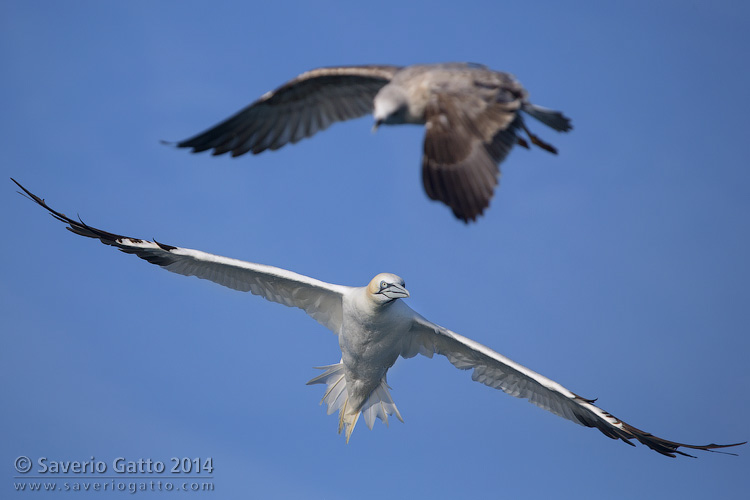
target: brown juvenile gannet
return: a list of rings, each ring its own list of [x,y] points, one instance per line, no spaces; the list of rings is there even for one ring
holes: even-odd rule
[[[662,439],[632,426],[594,405],[594,400],[583,398],[555,382],[472,340],[431,322],[414,311],[400,299],[410,297],[403,279],[391,273],[379,273],[364,288],[331,284],[286,270],[150,241],[122,236],[95,228],[52,209],[43,201],[15,181],[28,197],[47,210],[76,234],[96,239],[178,274],[206,279],[233,289],[252,293],[281,304],[300,308],[337,335],[342,355],[339,363],[322,367],[323,373],[308,382],[326,384],[327,388],[321,402],[327,404],[328,414],[339,411],[339,433],[344,429],[347,443],[361,414],[371,430],[376,417],[387,423],[389,414],[403,420],[390,395],[386,379],[387,372],[399,356],[409,358],[419,354],[431,357],[436,353],[443,355],[456,367],[463,370],[473,370],[472,379],[516,397],[528,399],[531,403],[578,424],[598,429],[607,436],[634,446],[633,439],[666,456],[693,456],[678,449],[686,448],[706,451],[740,445],[745,443],[692,445]]]
[[[491,70],[482,65],[461,63],[402,66],[374,65],[318,68],[304,73],[274,90],[219,124],[193,137],[176,143],[177,147],[192,148],[193,153],[212,149],[215,156],[229,152],[235,157],[250,152],[257,154],[268,149],[275,150],[325,129],[335,122],[356,118],[372,112],[375,120],[373,131],[382,124],[424,124],[426,129],[422,167],[423,186],[428,196],[449,206],[456,217],[466,222],[473,221],[488,207],[498,180],[500,165],[515,143],[528,148],[527,141],[518,135],[522,129],[532,143],[556,155],[557,150],[530,132],[525,125],[522,112],[558,131],[567,131],[572,128],[570,120],[560,112],[529,103],[527,92],[511,74]]]

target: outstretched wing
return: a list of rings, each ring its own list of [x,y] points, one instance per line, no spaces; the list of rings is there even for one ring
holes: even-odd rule
[[[666,456],[674,457],[678,454],[685,456],[693,456],[677,449],[681,447],[709,451],[714,449],[741,445],[746,443],[723,445],[712,444],[704,445],[690,445],[662,439],[632,426],[594,405],[594,401],[581,397],[557,383],[515,362],[483,345],[430,322],[415,313],[414,323],[401,355],[406,358],[412,357],[419,353],[429,357],[436,353],[446,356],[453,365],[462,370],[473,370],[472,379],[516,397],[527,399],[532,403],[550,412],[584,426],[596,428],[610,438],[622,440],[632,445],[632,438]]]
[[[43,199],[35,195],[13,179],[29,198],[47,210],[57,219],[67,224],[69,230],[79,235],[98,239],[104,244],[113,246],[126,253],[132,254],[175,273],[205,279],[233,289],[258,295],[268,300],[292,307],[299,307],[336,334],[340,333],[342,321],[342,296],[350,287],[331,284],[279,268],[229,258],[194,250],[176,247],[160,243],[122,236],[104,231],[70,218],[50,208]]]
[[[315,69],[302,74],[273,91],[267,93],[256,101],[226,120],[198,135],[177,143],[178,147],[192,148],[194,153],[212,149],[215,156],[229,152],[235,157],[250,152],[257,154],[267,149],[275,150],[289,143],[294,143],[329,127],[332,123],[355,118],[371,113],[375,95],[401,67],[370,65],[365,66],[331,67]]]

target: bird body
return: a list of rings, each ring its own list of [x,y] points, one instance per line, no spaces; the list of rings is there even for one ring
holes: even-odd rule
[[[365,389],[360,393],[359,389],[350,392],[350,398],[354,397],[358,400],[364,400],[385,375],[388,369],[394,364],[402,349],[401,344],[409,329],[408,316],[403,308],[407,306],[402,302],[395,301],[384,303],[377,302],[369,286],[353,289],[343,297],[343,325],[338,339],[347,373],[347,379],[351,384],[355,381]],[[372,279],[374,280],[382,279],[381,274]]]
[[[345,377],[347,400],[342,419],[347,426],[347,441],[350,436],[360,412],[371,396],[379,400],[371,402],[370,406],[380,404],[379,395],[376,391],[382,384],[384,392],[388,394],[386,375],[388,370],[396,361],[403,350],[403,340],[407,337],[411,326],[409,308],[396,298],[388,298],[380,292],[381,284],[388,284],[392,287],[399,287],[404,291],[399,295],[403,297],[409,296],[403,287],[401,278],[391,274],[383,273],[374,277],[367,287],[352,288],[342,296],[343,322],[339,340]],[[401,419],[400,415],[393,405],[394,413]],[[389,395],[387,401],[393,404]],[[372,429],[372,423],[368,420],[368,424]]]
[[[40,198],[16,183],[28,197],[66,224],[73,233],[95,239],[178,274],[206,279],[233,289],[252,293],[287,306],[300,308],[337,335],[342,354],[340,363],[321,367],[324,372],[307,383],[327,385],[322,402],[326,402],[329,414],[339,410],[339,432],[345,430],[347,443],[361,414],[371,429],[377,417],[387,423],[389,414],[403,420],[389,393],[385,375],[399,357],[410,358],[419,353],[431,358],[435,353],[443,355],[457,368],[472,371],[472,379],[516,397],[523,398],[544,409],[580,425],[596,428],[609,437],[631,444],[633,439],[666,456],[689,455],[677,448],[681,447],[708,451],[743,444],[719,445],[691,445],[666,440],[631,426],[559,384],[515,362],[485,346],[431,322],[412,310],[402,299],[410,297],[402,278],[390,273],[377,274],[364,288],[332,284],[283,269],[120,235],[92,227],[52,209]]]
[[[477,108],[490,105],[495,101],[506,102],[518,99],[522,103],[527,97],[527,93],[514,77],[507,73],[492,71],[481,65],[458,63],[445,63],[429,65],[415,65],[406,67],[396,73],[391,81],[376,94],[373,104],[373,116],[376,124],[425,124],[427,120],[427,108],[442,95],[460,96],[466,104]],[[405,107],[405,112],[398,112],[401,106]],[[486,141],[492,137],[485,136]]]
[[[334,122],[348,120],[373,112],[375,130],[381,125],[424,124],[426,130],[423,149],[422,170],[423,186],[428,196],[449,206],[456,217],[466,222],[473,221],[488,207],[500,174],[499,166],[516,143],[528,149],[529,145],[519,134],[525,132],[533,144],[555,154],[557,150],[530,132],[524,123],[523,114],[531,116],[557,131],[568,131],[573,127],[563,113],[531,104],[526,91],[512,75],[492,70],[482,65],[466,63],[442,63],[405,66],[368,65],[319,68],[304,73],[272,91],[217,125],[195,136],[177,143],[178,147],[191,148],[193,152],[212,150],[214,155],[229,153],[234,156],[277,149],[328,128]]]

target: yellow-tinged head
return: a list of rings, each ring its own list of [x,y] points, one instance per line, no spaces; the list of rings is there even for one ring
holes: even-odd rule
[[[405,298],[411,296],[405,287],[405,283],[403,279],[396,275],[391,273],[380,273],[371,280],[367,287],[368,294],[377,302],[382,303],[387,303],[400,298]]]

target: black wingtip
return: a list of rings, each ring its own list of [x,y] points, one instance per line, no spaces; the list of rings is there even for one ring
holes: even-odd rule
[[[10,179],[24,192],[17,191],[20,195],[45,207],[46,205],[44,199],[37,196],[32,193],[12,177]]]
[[[152,239],[153,242],[163,250],[168,251],[172,251],[177,249],[177,247],[176,247],[158,242],[156,239]]]
[[[711,444],[706,447],[705,451],[722,454],[735,456],[739,456],[739,454],[726,451],[721,451],[714,448],[722,448],[739,446],[747,444],[747,441],[733,444],[723,445]]]

